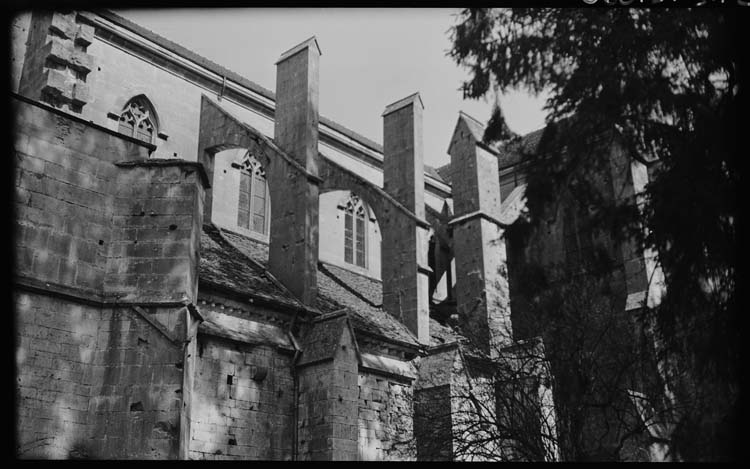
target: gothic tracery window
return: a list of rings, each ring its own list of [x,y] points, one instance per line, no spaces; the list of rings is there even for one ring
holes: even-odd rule
[[[140,96],[130,100],[125,106],[120,116],[118,130],[121,133],[138,139],[148,143],[153,143],[154,137],[156,133],[156,124],[155,113],[151,105],[145,97]]]
[[[248,151],[242,160],[237,166],[240,170],[240,179],[238,213],[237,224],[241,227],[265,235],[268,231],[268,190],[266,181],[265,172],[260,163]]]
[[[362,267],[366,267],[366,250],[365,246],[366,230],[366,209],[359,197],[352,194],[344,207],[345,217],[345,227],[344,246],[345,262]]]

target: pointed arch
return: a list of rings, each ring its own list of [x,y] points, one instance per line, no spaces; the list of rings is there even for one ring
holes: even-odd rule
[[[159,131],[159,121],[157,113],[151,101],[143,94],[132,97],[127,101],[120,112],[118,127],[118,132],[138,139],[153,144]]]

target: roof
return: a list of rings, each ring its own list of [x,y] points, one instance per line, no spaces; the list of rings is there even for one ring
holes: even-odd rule
[[[424,170],[425,174],[426,174],[437,180],[441,182],[446,183],[446,181],[442,175],[439,171],[439,168],[435,168],[431,166],[425,164],[424,166]]]
[[[275,302],[287,306],[299,308],[303,305],[287,291],[273,280],[262,266],[253,262],[248,262],[244,259],[243,252],[223,237],[219,229],[212,225],[204,225],[201,238],[199,273],[199,282],[209,282],[214,285],[228,289],[238,293]]]
[[[501,203],[500,214],[500,221],[507,225],[513,224],[523,213],[526,208],[526,204],[525,193],[527,185],[525,184],[521,184],[513,189]]]
[[[519,138],[503,144],[496,146],[495,149],[498,154],[498,161],[500,169],[517,164],[522,160],[525,153],[533,153],[537,151],[543,133],[546,128],[542,128],[527,134]]]
[[[414,104],[419,103],[419,104],[423,110],[424,106],[419,91],[386,106],[382,116],[384,116],[402,108],[410,104]]]
[[[330,265],[320,263],[318,277],[318,298],[315,305],[324,312],[334,311],[346,307],[350,308],[353,327],[357,330],[392,339],[414,346],[418,346],[416,339],[406,326],[382,309],[382,285],[379,281]]]
[[[312,46],[315,46],[315,50],[317,50],[318,55],[322,55],[319,45],[315,36],[312,36],[306,40],[301,43],[282,53],[280,57],[275,64],[277,64],[285,60],[299,52]]]
[[[473,137],[476,142],[482,142],[484,137],[485,125],[478,120],[469,115],[462,111],[459,111],[459,118],[463,119],[466,124],[468,129],[472,134]]]
[[[462,338],[462,336],[448,326],[442,324],[434,319],[431,318],[430,323],[430,332],[431,340],[430,345],[435,346],[455,342]]]
[[[442,181],[451,186],[452,180],[452,176],[451,163],[447,164],[437,168],[435,168],[435,172],[441,177]]]
[[[285,304],[300,304],[292,295],[276,285],[266,270],[268,262],[268,245],[238,233],[211,226],[204,226],[204,232],[201,244],[201,257],[200,280],[206,280],[237,292],[252,295],[257,288],[259,294]],[[318,270],[318,296],[313,305],[324,314],[349,308],[352,325],[356,330],[415,346],[419,345],[416,339],[406,326],[382,309],[382,285],[379,281],[334,265],[319,263]]]

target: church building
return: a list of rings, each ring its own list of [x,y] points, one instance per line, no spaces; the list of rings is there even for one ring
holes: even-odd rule
[[[539,436],[533,459],[557,460],[554,389],[541,340],[515,310],[513,266],[534,246],[548,246],[529,255],[563,255],[568,232],[554,224],[541,244],[517,247],[505,234],[523,220],[525,182],[520,147],[534,149],[541,131],[524,136],[513,146],[489,146],[482,142],[483,124],[459,110],[449,148],[450,164],[436,169],[424,164],[423,102],[419,93],[394,97],[382,113],[382,145],[318,113],[320,45],[314,36],[277,54],[276,70],[276,88],[273,92],[110,11],[36,11],[18,15],[11,26],[11,102],[14,115],[14,314],[16,458],[311,460],[481,460],[521,454],[517,442],[487,438],[493,422],[513,418],[499,409],[500,394],[510,391],[493,381],[493,362],[512,362],[533,377],[523,385]],[[633,310],[648,294],[649,258],[630,246],[616,247],[620,277],[616,300],[623,312]],[[645,183],[646,174],[613,149],[610,183],[631,194]],[[537,361],[518,364],[531,350]]]

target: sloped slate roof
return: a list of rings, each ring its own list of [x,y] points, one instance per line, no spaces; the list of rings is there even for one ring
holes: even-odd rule
[[[426,174],[439,181],[444,183],[446,182],[443,178],[440,172],[435,168],[431,166],[425,164],[424,167],[425,174]]]
[[[348,307],[352,312],[351,316],[352,324],[355,329],[390,338],[413,345],[419,345],[412,333],[398,320],[382,309],[382,286],[379,281],[333,266],[323,264],[319,267],[318,280],[318,287],[319,295],[315,306],[326,312]]]
[[[251,258],[260,264],[266,267],[268,260],[268,245],[262,243],[242,235],[226,230],[221,229],[222,236],[226,239],[245,255]]]
[[[498,153],[498,158],[499,168],[503,168],[509,166],[519,163],[522,159],[524,153],[533,153],[537,151],[542,135],[545,129],[543,128],[527,134],[518,139],[496,147],[494,148]]]
[[[202,240],[200,278],[242,293],[252,294],[256,288],[267,296],[280,301],[299,305],[299,302],[272,282],[265,270],[268,260],[268,246],[241,234],[224,229],[206,226]],[[381,282],[336,266],[320,263],[318,273],[318,296],[313,306],[325,313],[338,311],[346,307],[351,310],[350,318],[354,329],[417,346],[418,343],[412,333],[400,322],[382,309],[382,287]],[[259,266],[254,265],[245,258],[255,261]]]
[[[457,341],[463,337],[447,325],[446,326],[431,318],[430,321],[430,345],[433,346],[445,344]]]
[[[263,268],[246,260],[243,252],[232,244],[223,239],[219,229],[211,225],[204,225],[201,240],[201,247],[199,269],[199,281],[207,282],[229,289],[236,292],[277,302],[281,304],[301,308],[301,303],[270,279]]]
[[[474,118],[463,112],[460,112],[460,115],[464,117],[464,122],[465,122],[475,141],[482,142],[485,130],[484,124]]]
[[[451,164],[450,163],[434,169],[439,174],[441,178],[446,184],[451,185],[452,181],[452,177]]]
[[[319,263],[319,271],[327,277],[345,288],[353,294],[374,307],[378,308],[382,306],[382,286],[380,282],[366,276],[357,274],[341,267],[325,263]]]
[[[513,189],[506,199],[502,201],[500,211],[500,221],[507,225],[513,224],[521,215],[526,207],[525,193],[527,185],[525,184],[521,184]]]

